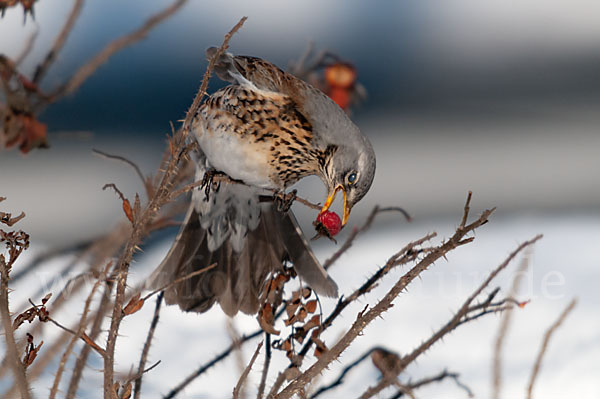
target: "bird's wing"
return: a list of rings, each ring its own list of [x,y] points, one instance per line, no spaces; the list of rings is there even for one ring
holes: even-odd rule
[[[351,140],[358,141],[361,146],[366,139],[352,122],[346,113],[330,98],[324,93],[291,74],[284,71],[268,61],[255,57],[234,55],[230,53],[224,53],[216,60],[214,72],[223,80],[235,83],[259,91],[287,96],[294,105],[297,110],[311,125],[315,147],[320,147],[322,151],[330,144],[343,144]],[[206,57],[211,59],[218,50],[212,47],[206,50]]]
[[[260,58],[248,56],[236,56],[230,53],[223,53],[216,61],[214,70],[218,77],[222,80],[243,85],[251,85],[261,90],[279,93],[288,96],[300,104],[306,91],[318,91],[300,79],[282,70],[273,64]],[[207,59],[211,59],[217,51],[216,47],[212,47],[206,50]]]
[[[165,290],[165,298],[168,304],[177,304],[185,311],[205,312],[215,303],[219,303],[226,314],[233,316],[240,310],[251,315],[258,310],[260,292],[267,277],[271,272],[281,269],[283,260],[290,260],[300,277],[318,293],[328,296],[337,296],[337,286],[317,260],[291,212],[284,213],[277,210],[272,202],[259,202],[259,189],[241,184],[222,184],[218,192],[212,192],[207,200],[203,191],[194,191],[191,204],[182,227],[168,254],[150,278],[148,285],[155,289],[163,287],[172,282],[204,267],[217,263],[215,268],[171,286]],[[200,161],[196,178],[201,179],[206,169]]]

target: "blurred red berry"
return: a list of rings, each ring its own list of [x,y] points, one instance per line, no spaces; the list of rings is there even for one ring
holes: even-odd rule
[[[355,68],[349,64],[345,63],[336,63],[329,66],[325,69],[325,79],[328,85],[332,87],[343,88],[347,89],[351,88],[354,84],[356,80],[357,76]]]

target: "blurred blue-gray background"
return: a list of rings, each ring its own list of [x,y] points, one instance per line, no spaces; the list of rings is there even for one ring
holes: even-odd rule
[[[55,215],[67,210],[85,227],[95,220],[104,229],[118,213],[107,194],[98,190],[105,181],[116,181],[129,193],[140,191],[134,175],[124,168],[90,155],[93,147],[129,156],[149,172],[155,170],[170,122],[182,118],[195,93],[205,67],[204,49],[221,42],[223,34],[244,14],[250,18],[231,44],[231,51],[266,58],[285,68],[291,60],[298,60],[311,40],[317,49],[329,49],[355,64],[369,96],[353,117],[373,142],[378,154],[378,172],[373,190],[356,213],[369,209],[372,203],[401,204],[416,217],[429,217],[455,211],[470,188],[480,204],[499,206],[500,211],[551,212],[599,211],[600,207],[600,73],[600,6],[595,1],[579,0],[572,2],[535,0],[514,4],[496,0],[486,2],[455,0],[441,4],[429,1],[331,1],[277,2],[261,1],[189,2],[181,11],[157,27],[144,40],[114,55],[73,95],[47,108],[40,119],[49,126],[50,151],[36,151],[24,157],[14,151],[0,153],[0,183],[11,206],[27,209],[32,217],[25,224],[46,221],[33,229],[38,239],[61,240],[49,227]],[[146,18],[168,4],[163,1],[87,1],[71,35],[43,85],[48,90],[60,84],[108,42],[140,25]],[[40,0],[35,6],[35,22],[30,17],[24,25],[20,7],[9,9],[0,23],[0,52],[15,57],[32,31],[39,31],[36,43],[21,70],[30,74],[51,45],[71,7]],[[316,200],[321,200],[322,189],[315,185]],[[213,79],[212,88],[222,84]]]
[[[553,370],[543,397],[598,397],[597,369],[600,335],[596,309],[600,301],[592,282],[600,278],[600,257],[593,249],[600,238],[600,3],[594,0],[535,0],[508,2],[499,0],[325,1],[191,1],[141,41],[112,56],[76,93],[47,108],[39,119],[48,125],[51,148],[20,155],[16,149],[0,152],[0,196],[8,197],[1,210],[28,213],[19,226],[32,235],[33,249],[64,245],[105,232],[124,216],[114,193],[100,191],[105,182],[115,182],[130,198],[144,187],[130,167],[92,155],[92,147],[127,157],[139,164],[145,173],[155,173],[172,123],[182,118],[194,96],[206,67],[205,48],[221,43],[224,34],[245,14],[250,18],[229,45],[231,52],[265,58],[285,69],[291,61],[300,58],[311,41],[317,49],[329,49],[355,65],[369,96],[353,113],[353,119],[372,140],[379,161],[376,179],[370,194],[354,209],[350,224],[359,225],[374,204],[403,206],[415,219],[414,225],[398,224],[395,216],[379,223],[388,243],[391,232],[402,238],[385,248],[370,241],[376,254],[361,254],[364,263],[376,256],[380,264],[397,247],[431,229],[447,235],[459,221],[467,191],[474,191],[473,212],[492,206],[499,207],[493,221],[478,234],[480,248],[463,251],[457,266],[464,280],[469,271],[460,267],[471,265],[481,273],[498,263],[514,244],[538,232],[548,234],[536,249],[538,274],[531,276],[531,295],[537,296],[537,310],[523,317],[521,333],[535,330],[537,335],[522,339],[514,354],[537,346],[541,332],[571,295],[581,297],[580,310],[563,353],[549,368]],[[69,39],[44,81],[43,89],[53,89],[113,39],[136,28],[151,15],[169,4],[165,1],[127,0],[87,1]],[[35,4],[35,22],[29,17],[24,25],[21,8],[8,9],[0,24],[0,52],[15,58],[32,32],[39,31],[36,42],[21,71],[31,74],[59,32],[72,3],[41,0]],[[438,287],[408,310],[438,308],[440,295],[450,308],[470,290],[462,286],[445,297]],[[321,202],[325,191],[316,177],[300,184],[302,196]],[[479,359],[461,358],[472,379],[484,385]],[[466,336],[468,346],[485,336],[484,348],[489,348],[490,326]],[[304,229],[310,230],[314,212],[294,204]],[[348,275],[362,277],[369,271],[348,274],[349,263],[333,275],[343,287]],[[560,277],[551,296],[545,288],[553,272]],[[315,244],[320,256],[335,248],[320,241]],[[442,364],[452,363],[465,353],[442,355]],[[513,368],[522,375],[531,365],[517,362]],[[440,280],[453,287],[445,269],[439,269]],[[425,334],[439,322],[423,321]],[[489,353],[473,348],[472,356],[479,354],[487,361]],[[509,392],[523,392],[520,381]],[[161,259],[152,259],[142,275]],[[411,346],[424,336],[415,332]],[[211,91],[223,84],[214,78]]]
[[[49,126],[50,151],[35,151],[24,158],[15,151],[0,153],[0,183],[12,206],[28,209],[33,219],[51,221],[55,214],[68,209],[86,227],[93,219],[105,227],[117,213],[107,194],[99,191],[101,183],[116,180],[128,192],[140,191],[134,176],[127,169],[90,155],[93,147],[129,156],[149,172],[155,170],[170,123],[182,118],[195,93],[205,67],[204,49],[221,42],[223,34],[244,14],[250,18],[231,44],[231,51],[266,58],[285,68],[290,61],[299,59],[311,40],[317,49],[329,49],[355,64],[369,97],[352,116],[374,143],[378,156],[378,170],[374,188],[356,214],[376,203],[402,205],[416,217],[429,217],[455,211],[469,189],[474,191],[479,204],[498,206],[501,212],[575,212],[583,209],[597,213],[600,208],[600,6],[592,0],[577,0],[573,2],[534,0],[513,5],[499,0],[485,1],[455,0],[441,4],[429,1],[326,1],[280,2],[258,1],[192,2],[154,30],[144,40],[114,55],[73,95],[47,108],[40,119]],[[65,47],[43,84],[47,90],[60,84],[108,42],[140,25],[145,19],[169,3],[162,1],[91,1],[86,4]],[[38,31],[36,43],[21,70],[30,74],[51,45],[71,7],[40,0],[35,6],[35,22],[30,17],[24,25],[20,7],[9,9],[0,23],[0,52],[16,57],[30,33]],[[36,237],[51,240],[61,239],[49,229]],[[322,188],[314,185],[315,199],[321,201]],[[90,201],[96,206],[92,215],[88,210]],[[212,88],[223,84],[214,79]]]

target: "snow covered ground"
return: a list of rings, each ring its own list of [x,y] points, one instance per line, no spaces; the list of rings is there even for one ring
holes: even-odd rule
[[[322,378],[316,385],[324,384],[336,378],[340,370],[374,345],[380,345],[401,353],[409,351],[447,321],[473,289],[521,242],[541,232],[545,236],[532,250],[530,268],[523,281],[520,299],[532,299],[529,305],[514,312],[512,328],[508,335],[504,355],[503,398],[522,398],[544,332],[573,297],[579,298],[578,306],[552,340],[535,390],[537,398],[600,398],[599,364],[600,354],[600,322],[597,283],[600,279],[600,257],[596,249],[600,236],[600,216],[582,213],[528,216],[515,214],[492,221],[478,230],[474,242],[451,253],[447,261],[438,262],[395,301],[395,306],[381,319],[374,321]],[[147,398],[161,397],[198,367],[226,348],[232,342],[227,330],[227,319],[217,307],[202,315],[182,313],[177,307],[163,307],[148,364],[161,360],[160,364],[145,376],[143,392]],[[477,397],[490,397],[492,348],[500,317],[491,315],[458,329],[424,355],[400,377],[405,381],[435,374],[446,368],[461,374],[461,380],[471,388]],[[440,238],[449,236],[458,222],[461,210],[458,205],[455,219],[441,218],[410,223],[379,220],[330,271],[343,293],[349,293],[355,288],[392,254],[408,242],[432,231],[438,232]],[[228,398],[241,372],[238,362],[247,363],[258,342],[258,338],[245,344],[240,355],[230,356],[189,385],[179,398]],[[117,370],[125,374],[137,363],[154,307],[150,300],[141,311],[124,319],[117,349]],[[335,326],[323,335],[330,346],[366,304],[373,304],[403,273],[396,269],[385,278],[380,286],[354,306],[347,309]],[[323,397],[356,397],[378,379],[378,372],[368,360],[351,371],[344,385]],[[45,266],[35,275],[16,284],[11,295],[14,308],[22,303],[45,281],[64,265],[66,258]],[[132,269],[131,285],[144,279],[169,247],[169,241],[165,241],[146,250]],[[97,354],[92,354],[80,392],[82,398],[98,398],[102,383],[101,362]],[[417,392],[419,398],[464,398],[467,394],[450,381],[430,386]],[[45,375],[32,385],[37,397],[43,397],[51,385],[56,364],[52,364]],[[83,301],[71,301],[74,306],[56,313],[54,317],[66,324],[79,316]],[[240,333],[254,332],[258,326],[254,318],[239,315],[232,322]],[[249,377],[248,398],[257,388],[264,359],[264,349]],[[267,387],[274,382],[277,370],[287,365],[284,354],[275,350]],[[516,260],[496,281],[506,293],[520,259]],[[36,339],[50,343],[59,331],[49,324]],[[324,259],[337,248],[332,244],[324,243],[317,247],[319,258]],[[325,314],[334,306],[335,300],[323,299]],[[7,377],[0,381],[0,387],[7,387]],[[394,392],[388,389],[380,397],[388,397]]]

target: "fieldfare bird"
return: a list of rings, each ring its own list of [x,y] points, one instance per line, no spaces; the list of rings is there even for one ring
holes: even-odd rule
[[[329,192],[321,212],[327,211],[339,191],[343,192],[344,206],[342,225],[346,224],[352,208],[369,190],[375,174],[375,154],[369,141],[341,108],[323,93],[303,81],[262,59],[225,53],[216,60],[215,71],[219,78],[232,84],[212,94],[198,110],[192,127],[199,149],[196,159],[196,178],[200,180],[216,171],[245,184],[223,184],[208,194],[200,190],[194,190],[190,207],[181,230],[167,255],[149,280],[152,287],[158,288],[211,264],[218,263],[214,269],[171,286],[165,292],[166,303],[176,303],[185,311],[205,312],[217,301],[227,315],[234,316],[239,310],[248,314],[257,313],[261,291],[269,274],[282,269],[285,262],[290,262],[303,282],[322,295],[337,296],[337,286],[315,257],[292,212],[264,199],[274,189],[281,193],[302,178],[311,175],[319,176]],[[217,52],[217,48],[209,48],[206,55],[210,60]]]

